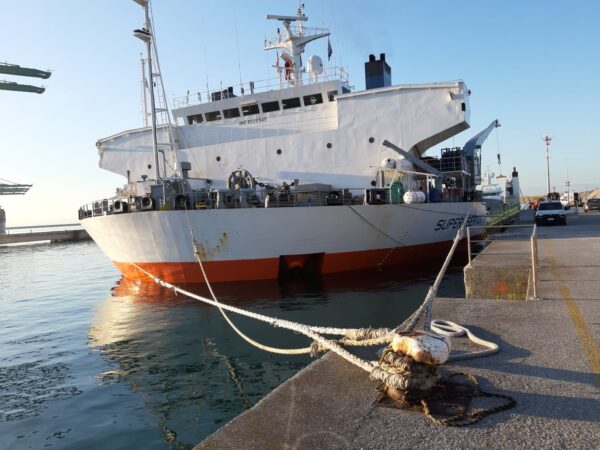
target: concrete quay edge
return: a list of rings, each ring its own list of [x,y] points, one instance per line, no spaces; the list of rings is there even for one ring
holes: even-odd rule
[[[252,408],[234,419],[198,445],[196,449],[265,448],[412,448],[450,449],[491,448],[600,448],[600,276],[600,214],[574,217],[568,227],[544,228],[540,230],[540,290],[543,300],[527,301],[436,299],[433,305],[433,318],[452,320],[471,329],[476,335],[499,344],[501,351],[496,355],[444,365],[445,370],[469,372],[476,375],[484,389],[512,396],[517,400],[517,408],[490,416],[478,424],[464,428],[444,428],[429,422],[423,414],[378,406],[377,383],[370,380],[365,372],[331,353],[314,362],[265,397]],[[465,338],[453,338],[453,346],[456,351],[476,350]],[[371,352],[370,358],[375,358],[375,349],[366,349]]]

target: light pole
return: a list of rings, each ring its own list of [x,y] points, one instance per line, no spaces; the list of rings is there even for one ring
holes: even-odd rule
[[[550,182],[549,161],[549,148],[550,142],[553,138],[549,135],[546,135],[542,137],[542,139],[546,145],[546,150],[547,170],[547,193],[550,193]]]
[[[570,188],[571,182],[570,184],[569,174],[568,159],[565,159],[566,163],[566,180],[565,185],[567,189],[567,205],[570,205]]]

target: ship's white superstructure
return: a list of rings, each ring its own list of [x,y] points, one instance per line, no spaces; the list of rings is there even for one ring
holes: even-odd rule
[[[228,174],[240,168],[248,169],[257,179],[277,183],[297,179],[306,183],[316,182],[353,187],[367,186],[373,180],[383,158],[398,158],[397,153],[380,145],[385,139],[419,156],[429,148],[469,127],[468,90],[463,82],[395,86],[343,94],[344,84],[339,81],[330,81],[175,109],[174,117],[188,121],[174,129],[179,151],[179,160],[191,162],[190,178],[210,179],[217,186],[224,186]],[[152,137],[147,128],[124,132],[98,142],[102,168],[127,176],[132,180],[153,176]],[[172,175],[174,165],[167,159],[160,159],[160,173]],[[257,114],[243,115],[248,104],[259,107]],[[263,112],[266,104],[276,104],[277,111]],[[236,111],[236,117],[223,118],[232,111]],[[299,106],[286,109],[286,101]],[[198,117],[203,117],[202,122],[189,124]],[[319,103],[311,105],[311,98],[317,98]],[[222,117],[208,122],[205,117]],[[166,130],[158,138],[167,139]]]
[[[5,210],[0,207],[0,234],[5,234],[6,232],[6,217]]]
[[[483,183],[475,188],[481,192],[482,201],[485,202],[488,212],[494,212],[508,206],[520,205],[520,186],[518,173],[516,167],[514,167],[510,179],[502,175],[496,177],[494,173],[488,169],[483,173]]]
[[[97,141],[101,167],[124,176],[128,183],[113,197],[80,209],[82,224],[96,242],[128,278],[145,278],[137,266],[173,282],[204,282],[195,260],[192,239],[196,240],[210,280],[219,281],[277,278],[293,269],[328,273],[398,264],[412,264],[443,252],[468,214],[470,223],[483,223],[486,208],[477,198],[481,143],[497,121],[469,142],[480,142],[470,150],[444,149],[440,158],[424,158],[424,151],[469,127],[469,91],[463,81],[391,86],[391,72],[382,53],[378,61],[372,54],[366,64],[367,90],[352,93],[345,70],[323,67],[321,58],[310,56],[307,69],[301,65],[306,43],[329,35],[328,30],[305,28],[306,17],[300,8],[296,16],[267,16],[282,22],[283,28],[264,48],[278,51],[277,78],[267,83],[255,83],[189,95],[177,100],[173,113],[174,127],[168,118],[157,122],[155,137],[152,126],[128,131]],[[135,36],[152,39],[150,22]],[[157,78],[151,62],[148,77]],[[156,61],[156,47],[149,50]],[[138,0],[147,9],[147,1]]]

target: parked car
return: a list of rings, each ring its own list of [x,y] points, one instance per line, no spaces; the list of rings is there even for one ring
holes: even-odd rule
[[[584,210],[586,213],[591,210],[600,210],[600,198],[591,198],[586,201],[584,208]]]
[[[537,225],[550,224],[557,224],[566,225],[566,215],[564,207],[560,201],[541,201],[538,205],[535,215],[535,221]]]

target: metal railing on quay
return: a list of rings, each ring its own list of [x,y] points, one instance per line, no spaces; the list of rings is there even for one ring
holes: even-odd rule
[[[513,220],[519,213],[520,209],[520,205],[510,205],[512,206],[507,206],[498,211],[492,213],[487,217],[486,221],[489,226],[495,226],[499,224],[504,224],[505,222]]]
[[[485,255],[501,256],[530,255],[532,281],[533,299],[538,299],[538,272],[539,266],[537,224],[500,225],[491,226],[487,225],[483,226],[468,226],[466,229],[468,255],[468,266],[472,266],[473,256],[483,253],[484,249],[479,252],[473,252],[472,247],[472,243],[487,243],[501,241],[529,240],[530,244],[529,248],[527,252],[515,252],[487,253]],[[508,236],[508,239],[488,239],[487,235],[485,239],[472,239],[472,229],[483,229],[498,228],[502,229],[509,228],[528,228],[532,226],[532,231],[530,235],[516,236]]]

